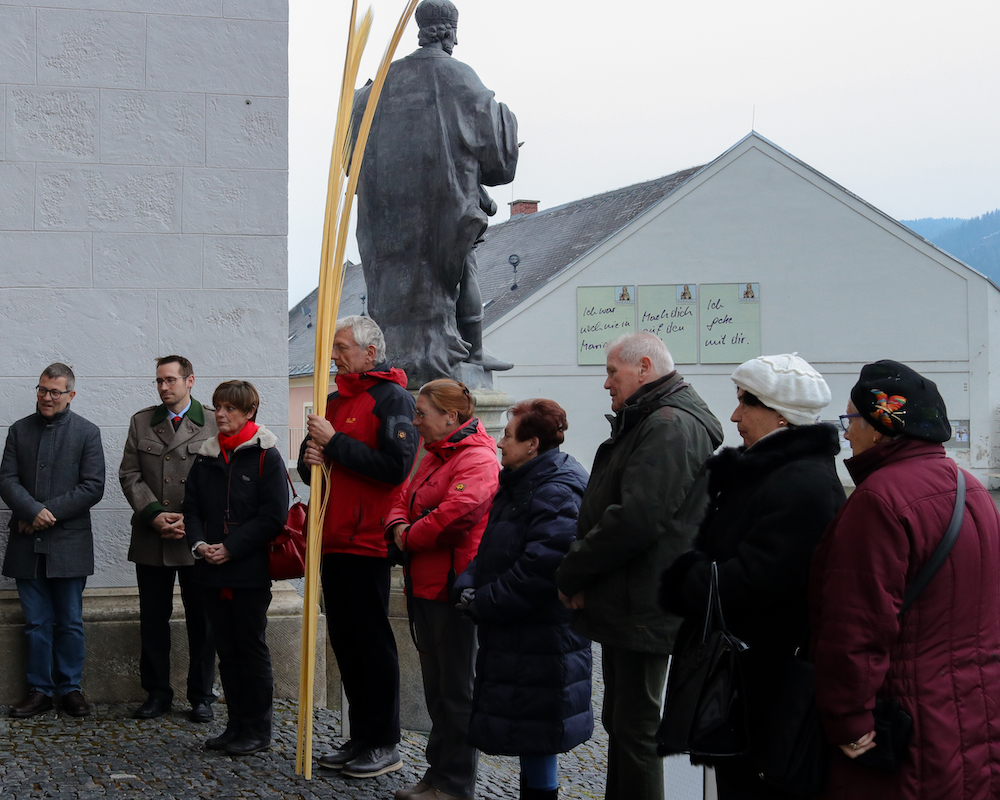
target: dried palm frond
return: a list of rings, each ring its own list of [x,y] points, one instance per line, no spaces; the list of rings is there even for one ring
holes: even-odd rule
[[[313,407],[316,414],[325,408],[329,387],[330,357],[343,285],[343,266],[351,209],[373,116],[394,52],[419,0],[409,0],[399,20],[384,54],[370,92],[367,105],[353,145],[351,124],[354,92],[362,54],[372,25],[371,8],[357,25],[357,0],[353,1],[331,160],[321,256],[317,309]],[[311,779],[312,726],[318,611],[319,576],[322,546],[322,523],[329,498],[330,484],[328,468],[314,466],[311,470],[312,501],[309,506],[300,670],[296,764],[296,773]]]

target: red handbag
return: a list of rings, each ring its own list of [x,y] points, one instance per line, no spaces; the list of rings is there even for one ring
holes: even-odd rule
[[[302,501],[297,493],[286,468],[286,475],[293,494],[293,500],[281,531],[269,544],[269,573],[271,580],[287,580],[305,577],[306,532],[308,512],[308,505]]]

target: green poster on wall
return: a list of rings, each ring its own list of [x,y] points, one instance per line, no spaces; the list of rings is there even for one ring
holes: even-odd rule
[[[738,364],[760,355],[760,284],[751,282],[735,284],[703,284],[698,287],[700,295],[701,364]]]
[[[635,330],[635,286],[631,285],[630,286],[577,287],[577,297],[578,365],[604,365],[606,361],[604,349],[607,343]]]
[[[637,330],[653,333],[667,345],[675,362],[682,364],[695,364],[698,359],[698,286],[692,283],[687,284],[648,286],[639,286],[637,301]]]

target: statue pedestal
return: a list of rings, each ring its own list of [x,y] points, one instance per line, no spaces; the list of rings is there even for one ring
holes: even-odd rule
[[[475,415],[481,420],[489,434],[498,442],[507,424],[506,412],[515,402],[514,398],[497,390],[481,388],[472,391],[476,404]]]

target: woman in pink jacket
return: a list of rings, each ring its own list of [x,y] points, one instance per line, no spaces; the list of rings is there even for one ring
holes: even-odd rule
[[[489,509],[498,487],[499,467],[495,442],[474,414],[474,400],[466,386],[456,381],[442,378],[423,385],[417,398],[414,424],[423,439],[426,453],[388,517],[386,532],[403,554],[407,599],[412,633],[419,653],[427,708],[433,725],[425,752],[429,767],[419,784],[396,792],[397,800],[463,800],[474,796],[479,753],[466,742],[472,705],[476,643],[476,626],[448,602],[454,580],[475,556],[487,522]]]
[[[842,420],[854,456],[845,462],[857,486],[823,536],[814,555],[810,589],[817,702],[832,749],[826,798],[849,800],[968,800],[1000,797],[1000,515],[986,489],[967,473],[963,523],[950,555],[907,611],[900,617],[905,592],[942,541],[956,502],[957,465],[947,457],[942,443],[952,437],[945,404],[934,383],[897,361],[880,361],[864,367]],[[871,770],[859,756],[888,743],[876,737],[873,713],[877,697],[896,700],[912,720],[912,733],[898,772],[888,773]]]

